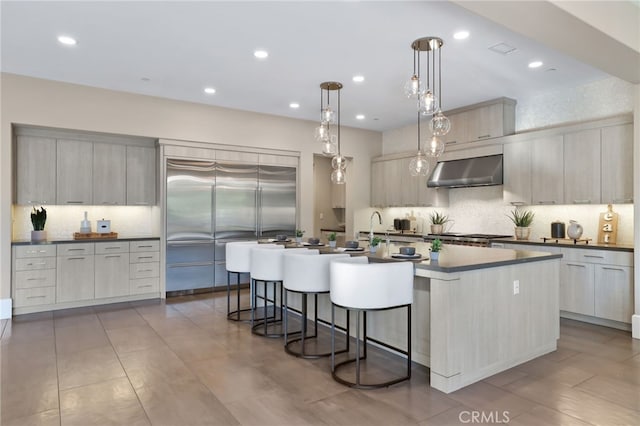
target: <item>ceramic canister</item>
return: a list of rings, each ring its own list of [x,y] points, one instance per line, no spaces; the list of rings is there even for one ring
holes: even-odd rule
[[[554,238],[565,238],[565,222],[555,221],[551,223],[551,237]]]

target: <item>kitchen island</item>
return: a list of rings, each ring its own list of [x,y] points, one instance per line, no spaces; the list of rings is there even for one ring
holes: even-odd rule
[[[423,257],[415,261],[414,301],[412,312],[412,360],[430,368],[430,385],[446,394],[522,363],[555,350],[559,336],[559,266],[562,255],[542,252],[449,245],[444,245],[438,262],[428,261],[430,244],[426,243],[391,243],[388,247],[383,242],[375,255],[365,251],[358,254],[369,256],[370,261],[399,261],[390,256],[398,252],[400,246],[413,246]],[[406,347],[406,319],[403,313],[394,310],[378,312],[368,317],[368,335],[385,346]],[[325,320],[330,320],[330,305],[327,299],[319,303],[319,316]],[[339,322],[344,326],[344,316],[336,315]],[[323,253],[336,250],[324,248]]]

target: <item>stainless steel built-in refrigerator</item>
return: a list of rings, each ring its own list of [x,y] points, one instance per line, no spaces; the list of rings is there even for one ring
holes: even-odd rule
[[[205,161],[167,160],[167,256],[166,287],[168,295],[186,294],[194,292],[211,290],[215,286],[226,285],[225,244],[231,241],[253,240],[272,237],[278,234],[293,235],[296,221],[296,169],[292,167],[260,166],[253,164],[230,164]]]

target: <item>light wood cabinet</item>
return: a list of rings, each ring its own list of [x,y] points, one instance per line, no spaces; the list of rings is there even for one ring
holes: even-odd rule
[[[469,141],[469,138],[467,134],[467,130],[468,112],[465,111],[448,115],[447,116],[450,121],[451,128],[449,132],[442,138],[446,145],[451,145],[464,143]]]
[[[54,138],[23,136],[17,136],[16,143],[16,192],[15,203],[22,205],[29,205],[56,204],[56,142]]]
[[[41,246],[22,246],[14,247],[13,252],[12,284],[13,296],[13,306],[17,308],[47,305],[55,303],[56,278],[56,247],[53,245],[43,245]]]
[[[513,205],[529,205],[532,201],[531,178],[531,154],[532,144],[525,142],[505,144],[503,148],[503,200]]]
[[[135,241],[130,243],[129,288],[130,295],[136,295],[154,293],[159,292],[159,278],[160,274],[159,261],[159,241],[154,240],[150,241]]]
[[[564,162],[564,199],[566,204],[599,204],[601,191],[601,156],[600,129],[591,129],[582,131],[564,134],[563,154]]]
[[[105,243],[95,243],[95,299],[111,297],[124,296],[129,294],[129,242],[105,242]]]
[[[530,141],[531,145],[531,186],[532,204],[564,204],[564,187],[563,183],[564,175],[563,171],[564,163],[563,135],[556,135],[538,138]]]
[[[456,144],[480,141],[512,134],[515,132],[515,110],[516,100],[505,98],[500,98],[495,100],[484,102],[459,109],[445,112],[451,123],[451,130],[443,139],[446,144]]]
[[[634,295],[633,268],[624,266],[610,265],[594,265],[595,297],[595,316],[598,317],[626,323],[631,323],[631,319],[634,312]]]
[[[602,203],[606,204],[613,203],[633,203],[633,124],[626,124],[622,125],[612,126],[602,128],[601,133],[601,185]]]
[[[57,259],[56,282],[56,302],[59,303],[81,301],[94,299],[95,295],[94,285],[95,273],[95,266],[93,250],[93,243],[81,243],[77,244],[62,244],[58,246],[59,251]],[[75,249],[79,254],[71,254]]]
[[[71,140],[57,139],[56,196],[56,204],[62,205],[77,204],[92,204],[92,187],[93,179],[92,175],[93,145],[91,142]]]
[[[501,104],[494,104],[474,109],[468,112],[467,120],[467,136],[470,141],[474,141],[504,136],[503,121],[503,112],[504,106]]]
[[[126,146],[126,205],[155,205],[157,198],[156,196],[157,190],[156,184],[157,180],[157,168],[156,147]]]
[[[124,205],[126,202],[126,146],[122,145],[101,143],[93,143],[93,183],[92,188],[93,200],[93,204],[98,205]]]
[[[447,206],[449,202],[448,192],[447,188],[427,188],[427,177],[410,176],[409,165],[413,157],[409,156],[397,158],[379,158],[372,162],[371,169],[371,203],[373,207],[405,207],[428,206]],[[435,161],[430,161],[430,168],[434,167]]]
[[[561,266],[560,289],[560,310],[593,316],[595,313],[595,294],[594,269],[593,264],[578,262],[568,262],[562,261]]]

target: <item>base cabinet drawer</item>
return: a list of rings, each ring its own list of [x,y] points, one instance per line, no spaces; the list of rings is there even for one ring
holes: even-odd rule
[[[42,258],[23,258],[15,259],[15,264],[14,266],[16,271],[38,270],[49,269],[55,269],[56,265],[56,257],[44,257]]]
[[[130,253],[143,252],[151,252],[158,251],[159,253],[160,248],[158,240],[147,240],[143,241],[134,241],[130,242]]]
[[[56,245],[28,245],[26,246],[16,246],[15,249],[16,258],[27,258],[50,257],[56,257]]]
[[[38,287],[36,288],[16,289],[15,294],[15,305],[21,307],[27,306],[48,305],[54,304],[56,300],[56,287]]]
[[[148,263],[140,263],[130,264],[130,279],[135,280],[133,279],[150,278],[155,278],[159,277],[159,262],[150,262]]]
[[[159,262],[159,252],[135,252],[130,254],[130,263],[155,262]]]
[[[130,281],[130,294],[132,295],[159,292],[159,278],[145,278],[143,279],[136,279]]]
[[[16,289],[23,289],[41,287],[55,287],[56,283],[56,269],[45,269],[43,270],[17,271],[15,274],[15,280],[14,285]]]

